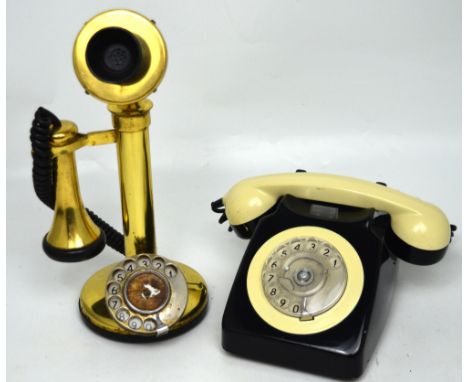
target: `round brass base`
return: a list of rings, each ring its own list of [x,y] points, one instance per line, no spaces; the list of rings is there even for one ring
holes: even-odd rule
[[[142,336],[129,331],[123,328],[115,322],[108,311],[105,301],[106,283],[110,274],[116,265],[112,264],[103,268],[90,277],[82,288],[79,304],[80,311],[87,325],[100,334],[112,339],[130,342],[143,342],[163,340],[174,335],[181,334],[195,325],[202,319],[207,307],[208,296],[206,283],[200,274],[186,265],[178,262],[172,261],[183,273],[187,282],[188,288],[188,296],[187,305],[183,314],[179,321],[170,327],[168,334],[161,336]]]

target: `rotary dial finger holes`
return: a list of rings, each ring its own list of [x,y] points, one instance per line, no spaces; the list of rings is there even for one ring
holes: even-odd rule
[[[169,329],[182,315],[186,307],[188,295],[186,280],[176,265],[163,257],[146,254],[142,254],[132,258],[126,259],[117,264],[107,281],[106,294],[106,305],[112,317],[124,328],[132,332],[142,335],[161,335],[167,333]]]

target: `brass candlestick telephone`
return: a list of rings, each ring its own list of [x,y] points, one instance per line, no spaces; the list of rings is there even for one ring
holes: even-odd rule
[[[43,249],[49,257],[58,261],[71,262],[88,259],[100,253],[106,244],[125,255],[125,259],[102,269],[90,277],[82,289],[79,302],[80,312],[89,326],[101,334],[124,341],[151,341],[177,334],[197,323],[202,317],[207,305],[207,288],[202,276],[187,265],[159,256],[156,249],[149,142],[150,109],[154,106],[147,97],[156,90],[165,72],[167,60],[166,45],[154,22],[139,14],[128,10],[111,10],[95,16],[86,23],[77,36],[73,51],[73,62],[76,75],[87,93],[106,103],[112,115],[113,129],[88,133],[79,133],[74,122],[60,120],[47,110],[40,108],[36,113],[31,130],[34,187],[37,195],[46,205],[55,210],[53,223],[43,242]],[[123,236],[91,211],[84,208],[79,189],[74,152],[82,147],[116,143],[119,168],[123,230]]]
[[[224,313],[222,325],[222,344],[226,350],[245,357],[343,379],[356,378],[362,374],[379,337],[388,313],[399,258],[414,264],[427,265],[436,263],[444,256],[456,226],[450,225],[444,213],[435,206],[385,186],[352,178],[326,174],[298,173],[272,175],[247,179],[238,183],[222,198],[212,203],[212,210],[222,214],[219,223],[227,221],[239,237],[251,238],[234,281]]]

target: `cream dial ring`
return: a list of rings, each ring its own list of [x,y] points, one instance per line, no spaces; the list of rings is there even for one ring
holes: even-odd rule
[[[271,326],[282,331],[294,334],[310,334],[322,332],[338,324],[348,316],[357,304],[361,295],[364,282],[364,275],[361,261],[356,251],[346,239],[335,232],[324,228],[306,226],[288,229],[272,237],[262,245],[253,258],[247,274],[247,288],[249,299],[255,310],[263,320]]]

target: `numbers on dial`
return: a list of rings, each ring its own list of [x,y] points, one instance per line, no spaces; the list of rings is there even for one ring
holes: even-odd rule
[[[110,295],[115,295],[119,293],[120,291],[120,286],[119,284],[115,282],[112,282],[108,285],[107,290]]]
[[[124,270],[119,269],[115,271],[114,272],[114,280],[115,280],[119,282],[123,281],[125,277],[126,273]]]
[[[135,317],[130,318],[128,322],[129,327],[135,330],[138,329],[140,329],[142,325],[142,321],[139,317],[133,316]]]
[[[135,270],[137,266],[136,263],[132,260],[128,261],[127,260],[124,264],[124,267],[125,271],[130,272],[134,271]]]
[[[155,269],[158,270],[162,269],[164,266],[164,261],[162,259],[158,258],[154,260],[153,260],[152,264]]]
[[[151,263],[149,257],[145,256],[141,256],[138,260],[138,265],[142,267],[149,267]]]
[[[167,333],[169,329],[180,317],[183,313],[187,304],[188,292],[187,284],[183,273],[178,269],[177,265],[161,257],[147,254],[142,254],[131,258],[127,258],[116,265],[115,269],[110,274],[106,287],[106,305],[110,314],[120,326],[130,331],[145,335],[161,335]]]
[[[342,262],[341,261],[340,257],[336,256],[331,256],[329,259],[329,261],[331,268],[336,269],[340,267]]]
[[[151,319],[146,319],[144,322],[143,326],[146,331],[151,332],[155,331],[157,329],[157,325],[155,320]]]
[[[307,242],[306,246],[307,250],[312,251],[316,250],[317,249],[317,245],[318,245],[317,241],[313,240],[311,240]]]
[[[288,299],[286,297],[282,296],[280,296],[276,301],[278,306],[282,309],[286,309],[288,306]]]
[[[122,321],[127,321],[130,315],[127,309],[121,308],[123,309],[120,309],[116,312],[116,316],[118,320],[124,322]]]
[[[112,308],[110,309],[117,309],[121,307],[122,301],[119,297],[113,296],[108,301],[108,306]]]
[[[265,296],[271,305],[283,313],[297,318],[310,319],[334,306],[341,296],[346,285],[347,275],[346,268],[340,254],[333,245],[317,238],[305,237],[303,238],[294,238],[275,249],[265,262],[262,272],[262,282]]]
[[[172,265],[168,265],[165,270],[166,275],[170,278],[172,278],[176,277],[177,273],[177,269],[173,266]]]

